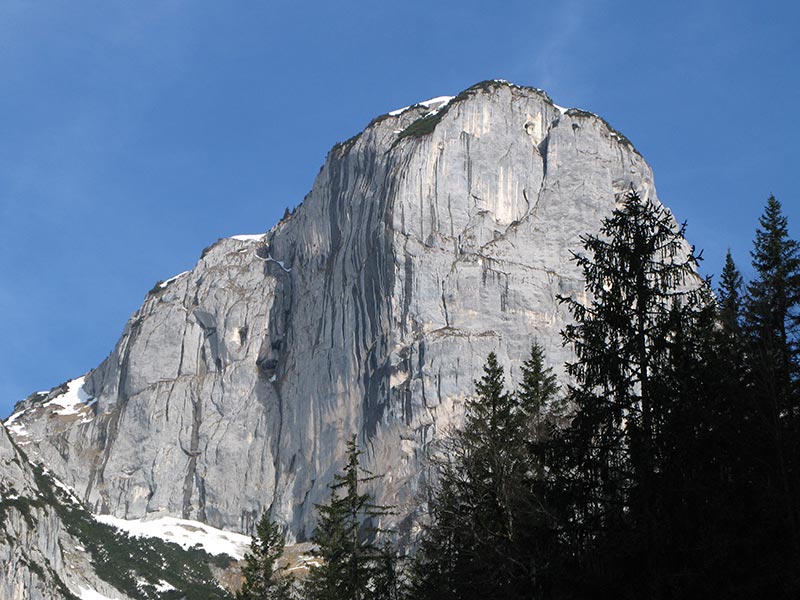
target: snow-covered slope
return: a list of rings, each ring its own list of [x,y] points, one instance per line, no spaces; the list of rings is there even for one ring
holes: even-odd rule
[[[243,559],[245,554],[249,550],[252,539],[248,536],[220,530],[199,522],[171,517],[149,517],[145,519],[126,520],[108,515],[94,515],[97,521],[121,530],[134,537],[152,537],[176,544],[185,549],[197,547],[212,555],[218,555],[223,554],[239,560]]]

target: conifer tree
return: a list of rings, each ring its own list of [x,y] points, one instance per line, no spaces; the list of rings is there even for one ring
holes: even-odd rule
[[[780,557],[789,557],[784,569],[800,572],[800,391],[798,385],[800,362],[798,339],[800,323],[800,245],[789,237],[787,220],[778,201],[771,195],[760,219],[752,254],[755,278],[747,287],[747,295],[744,302],[744,330],[748,366],[746,381],[760,427],[755,435],[754,451],[760,456],[762,480],[762,531],[767,532]],[[774,562],[782,562],[777,555]]]
[[[445,459],[438,464],[439,484],[429,505],[432,522],[426,530],[412,568],[412,597],[421,599],[524,598],[530,594],[531,574],[531,550],[541,503],[532,496],[532,480],[538,473],[532,453],[533,435],[537,426],[544,422],[539,411],[550,402],[557,389],[551,371],[545,368],[540,346],[534,344],[531,358],[524,366],[524,384],[520,392],[512,394],[505,389],[504,373],[494,353],[489,353],[482,378],[475,383],[476,395],[467,401],[463,428],[454,432],[444,448]]]
[[[563,524],[563,532],[587,586],[612,591],[624,582],[639,581],[643,597],[660,598],[666,585],[660,578],[658,534],[662,471],[669,442],[664,433],[674,405],[670,382],[673,342],[708,302],[703,283],[695,276],[697,258],[683,239],[685,227],[677,227],[668,211],[630,192],[613,215],[603,221],[600,235],[582,237],[586,254],[575,255],[575,261],[582,269],[591,300],[587,304],[563,297],[576,323],[566,327],[563,339],[575,349],[576,361],[567,365],[567,372],[577,380],[568,395],[577,410],[572,423],[558,438],[551,469],[559,473],[568,522]]]
[[[741,324],[743,279],[733,260],[730,250],[728,250],[722,272],[718,291],[719,303],[719,320],[725,334],[732,339],[740,337]]]
[[[720,406],[721,416],[730,430],[730,436],[734,437],[733,431],[738,429],[740,439],[752,438],[753,432],[745,430],[752,427],[754,418],[752,408],[745,400],[742,384],[749,369],[745,353],[745,341],[743,333],[743,307],[745,299],[743,288],[743,279],[728,249],[718,288],[718,329],[713,335],[713,354],[709,355],[707,368],[715,371],[714,377],[720,385],[720,402],[728,406]]]
[[[743,288],[743,279],[728,249],[718,288],[717,319],[719,326],[716,332],[712,335],[715,355],[711,357],[709,368],[717,370],[716,376],[724,388],[728,406],[727,417],[730,421],[729,425],[734,426],[733,419],[747,420],[751,418],[751,408],[742,403],[743,393],[741,387],[747,368],[742,322],[743,322],[743,306],[745,298]]]
[[[362,452],[358,449],[355,434],[347,443],[347,461],[343,472],[334,476],[334,482],[330,485],[331,495],[327,504],[317,505],[319,515],[316,529],[312,537],[322,564],[312,568],[303,589],[308,600],[363,600],[368,599],[383,600],[382,596],[376,596],[376,574],[380,573],[385,577],[386,563],[393,559],[387,550],[378,547],[373,539],[377,529],[368,527],[367,522],[389,514],[389,508],[373,503],[371,496],[363,491],[363,484],[376,478],[359,465]],[[381,585],[381,594],[390,587]]]
[[[549,436],[555,426],[563,411],[563,405],[553,406],[553,402],[556,398],[559,388],[556,377],[551,368],[545,366],[544,348],[535,340],[531,345],[531,355],[521,366],[522,377],[517,394],[519,409],[530,433],[529,445]]]
[[[530,355],[521,366],[522,377],[516,394],[521,419],[522,437],[516,444],[525,467],[512,475],[521,482],[515,495],[515,519],[519,523],[515,551],[519,559],[524,565],[524,580],[520,578],[519,585],[543,597],[548,596],[548,590],[541,587],[541,573],[546,573],[552,560],[558,553],[555,546],[554,519],[556,508],[548,495],[550,474],[547,470],[547,450],[564,417],[565,410],[564,401],[557,396],[560,388],[553,370],[546,366],[544,350],[535,339],[531,345]]]
[[[244,580],[241,588],[236,595],[236,600],[288,600],[292,597],[291,590],[291,578],[284,573],[284,569],[277,564],[284,552],[284,539],[277,525],[270,520],[268,512],[265,512],[257,525],[256,535],[253,539],[250,549],[245,556],[245,564],[242,570]]]
[[[764,213],[759,221],[761,227],[757,230],[752,255],[756,277],[747,287],[747,296],[744,306],[744,319],[753,359],[766,369],[764,376],[772,382],[778,397],[779,411],[796,412],[788,397],[797,380],[798,348],[798,338],[800,323],[800,245],[789,237],[787,220],[778,201],[771,195]]]
[[[406,597],[415,600],[454,600],[460,598],[460,591],[465,583],[464,576],[471,576],[470,562],[473,552],[472,538],[466,517],[469,509],[464,507],[456,487],[457,477],[451,461],[443,461],[438,464],[439,480],[436,489],[428,490],[431,495],[428,504],[428,516],[430,521],[424,529],[419,542],[419,546],[409,566]]]
[[[400,600],[403,596],[404,587],[401,576],[402,574],[399,567],[395,549],[387,542],[380,547],[378,556],[375,561],[372,574],[371,591],[373,598],[383,600]]]
[[[796,350],[800,297],[800,245],[788,236],[788,219],[783,215],[781,204],[774,196],[769,196],[764,214],[759,219],[760,227],[757,231],[752,255],[756,278],[748,286],[748,296],[746,304],[746,314],[751,330],[765,338],[764,343],[773,338],[775,344],[781,346],[772,351],[788,355],[778,361],[782,366]]]

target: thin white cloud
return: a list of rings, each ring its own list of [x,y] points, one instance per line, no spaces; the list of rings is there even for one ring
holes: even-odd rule
[[[584,4],[576,1],[566,1],[558,4],[558,8],[553,16],[554,22],[547,27],[543,42],[537,50],[537,54],[534,61],[534,70],[538,84],[545,89],[555,87],[562,74],[569,66],[571,55],[570,49],[580,32],[584,19]]]

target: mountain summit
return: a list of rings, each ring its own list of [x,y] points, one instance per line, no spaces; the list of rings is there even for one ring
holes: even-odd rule
[[[425,460],[429,444],[462,418],[464,402],[487,355],[494,351],[514,381],[535,336],[556,368],[571,357],[559,334],[569,318],[556,296],[584,297],[583,280],[569,253],[580,248],[580,236],[597,228],[631,186],[657,204],[651,169],[627,139],[594,114],[556,106],[543,91],[490,80],[452,97],[440,97],[377,117],[358,135],[333,147],[304,202],[265,234],[225,238],[205,250],[194,269],[157,284],[129,321],[111,355],[94,370],[50,392],[35,394],[18,404],[5,424],[17,446],[70,487],[91,512],[121,519],[175,517],[249,535],[264,509],[287,528],[289,542],[307,540],[315,524],[315,504],[325,501],[333,474],[341,467],[347,440],[356,433],[372,472],[383,475],[376,493],[378,503],[397,506],[396,523],[405,534],[411,531],[426,475]]]

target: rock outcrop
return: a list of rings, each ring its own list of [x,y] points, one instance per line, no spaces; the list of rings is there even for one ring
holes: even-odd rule
[[[54,480],[41,470],[36,471],[27,458],[12,442],[4,427],[0,426],[0,598],[7,600],[51,600],[55,598],[77,599],[84,590],[107,592],[109,598],[127,600],[128,596],[118,592],[97,577],[91,564],[91,559],[85,548],[67,529],[52,501],[56,497],[52,485]]]
[[[456,96],[409,107],[375,119],[361,134],[332,148],[309,194],[298,208],[264,235],[224,238],[206,250],[194,269],[156,286],[130,320],[112,354],[85,378],[21,402],[7,423],[19,445],[74,489],[91,511],[132,519],[155,513],[202,521],[219,528],[249,533],[264,509],[287,526],[289,541],[307,539],[315,523],[315,505],[328,497],[327,485],[340,467],[346,440],[355,433],[366,450],[369,469],[383,476],[376,490],[379,502],[398,506],[400,528],[407,531],[426,476],[425,459],[429,443],[458,421],[488,352],[495,351],[513,382],[535,336],[545,348],[550,363],[558,369],[570,356],[559,336],[568,316],[556,296],[584,294],[580,273],[570,259],[583,233],[594,232],[631,185],[657,203],[651,170],[627,140],[594,114],[557,107],[543,92],[502,82],[484,82]]]
[[[14,444],[4,427],[0,424],[0,597],[4,600],[156,600],[164,598],[202,598],[212,600],[229,600],[240,576],[237,560],[242,554],[238,539],[231,541],[232,533],[200,531],[196,523],[171,522],[167,535],[130,536],[89,513],[72,490],[41,465],[30,461],[25,453]],[[140,529],[152,530],[156,522],[119,521],[127,526],[134,524]]]

